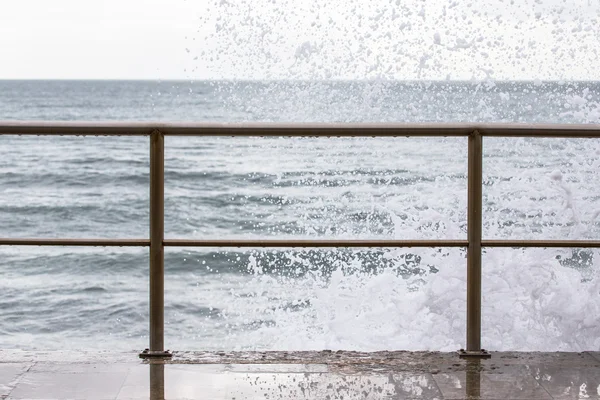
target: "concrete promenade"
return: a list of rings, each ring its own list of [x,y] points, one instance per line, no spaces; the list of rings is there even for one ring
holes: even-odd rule
[[[373,353],[345,352],[175,352],[172,361],[148,363],[137,358],[137,353],[85,352],[28,352],[12,350],[0,350],[0,399],[7,399],[250,399],[485,399],[600,399],[600,352],[568,353],[493,353],[490,360],[472,361],[461,360],[455,353],[423,352],[379,352]]]

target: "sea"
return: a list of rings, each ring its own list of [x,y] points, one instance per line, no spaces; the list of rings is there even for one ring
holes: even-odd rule
[[[406,249],[401,248],[305,249],[167,248],[165,259],[165,347],[174,350],[457,350],[465,345],[466,281],[466,253],[460,248]],[[310,238],[315,239],[466,239],[467,138],[293,138],[165,137],[165,232],[170,239]],[[0,120],[101,121],[286,122],[483,122],[600,124],[600,82],[398,82],[380,81],[0,81]],[[148,346],[148,252],[147,248],[22,247],[0,246],[0,349],[49,350],[140,350]],[[145,137],[82,137],[0,136],[0,238],[147,238],[149,233],[149,139]],[[597,249],[485,249],[483,255],[482,346],[491,350],[565,351],[600,350],[600,255]],[[600,139],[490,138],[484,138],[484,195],[483,228],[485,239],[600,239]]]

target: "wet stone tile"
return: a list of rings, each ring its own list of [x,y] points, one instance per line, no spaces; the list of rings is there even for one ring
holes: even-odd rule
[[[320,399],[338,400],[345,399],[363,399],[367,400],[382,399],[402,399],[407,398],[396,393],[394,380],[387,376],[348,376],[326,373],[318,374],[232,374],[228,383],[227,398],[244,399],[263,399],[267,398],[276,400],[299,399],[297,400]]]
[[[14,388],[24,373],[30,368],[32,364],[26,363],[0,363],[0,398],[8,395]]]
[[[569,367],[594,366],[598,364],[598,360],[593,357],[590,353],[586,352],[581,353],[569,352],[500,352],[498,353],[492,353],[492,359],[499,363],[510,364],[535,365],[541,365],[560,364]]]
[[[95,363],[67,363],[59,362],[61,363],[44,362],[42,363],[36,363],[30,370],[31,373],[42,373],[49,372],[59,374],[79,374],[86,373],[84,374],[103,373],[116,373],[127,374],[132,367],[133,366],[142,364],[125,364],[117,363],[113,364]]]
[[[559,366],[550,365],[535,367],[532,371],[533,378],[555,399],[565,400],[578,399],[600,399],[600,368],[580,368],[576,369],[572,368],[566,369]]]
[[[442,394],[444,399],[508,399],[517,400],[524,399],[551,399],[551,397],[545,389],[530,375],[507,373],[498,374],[486,373],[479,373],[475,371],[470,372],[442,373],[433,376]]]
[[[138,352],[120,352],[96,350],[92,351],[27,351],[12,349],[0,349],[0,359],[2,362],[55,363],[88,363],[92,362],[98,364],[113,364],[117,363],[122,364],[131,363],[135,364],[138,359]]]
[[[506,363],[492,357],[492,359],[484,360],[459,360],[451,364],[443,364],[431,369],[431,371],[434,376],[441,373],[451,374],[454,373],[472,371],[480,371],[481,373],[496,374],[509,374],[518,375],[524,373],[529,375],[530,368],[526,365],[515,363]]]
[[[219,382],[221,378],[226,373],[224,365],[210,364],[201,365],[151,364],[144,364],[132,368],[116,398],[120,400],[147,399],[189,399],[202,398],[219,400],[225,398]]]
[[[395,391],[395,398],[402,399],[442,399],[442,394],[437,384],[432,375],[428,374],[417,374],[403,373],[401,374],[393,374],[391,380],[394,385]]]
[[[591,352],[585,352],[592,357],[600,364],[600,352],[593,352],[589,351]]]
[[[198,398],[215,399],[349,399],[499,399],[581,399],[600,400],[600,363],[597,358],[600,353],[493,353],[491,360],[461,360],[454,354],[427,352],[416,353],[394,352],[371,353],[329,352],[286,353],[286,358],[279,360],[272,354],[267,354],[269,361],[263,362],[264,353],[249,353],[237,363],[222,363],[218,358],[207,360],[210,364],[194,364],[190,359],[148,363],[118,355],[112,363],[107,357],[99,361],[75,355],[67,360],[62,355],[30,355],[36,362],[28,362],[30,356],[17,354],[23,361],[1,359],[5,353],[0,353],[0,399],[184,399]],[[327,363],[317,362],[327,358]]]
[[[427,373],[431,367],[442,364],[453,363],[458,359],[457,352],[436,352],[424,351],[418,352],[396,351],[363,352],[349,351],[279,351],[257,352],[252,351],[242,352],[214,352],[192,351],[175,351],[171,363],[200,363],[233,364],[253,363],[262,364],[317,364],[338,365],[361,364],[378,365],[389,370],[417,373]]]
[[[411,374],[407,373],[374,375],[349,375],[327,372],[318,372],[318,365],[310,367],[306,366],[272,365],[268,366],[252,365],[178,365],[169,364],[133,368],[117,398],[130,400],[143,398],[158,399],[187,399],[194,398],[227,399],[307,399],[327,399],[331,400],[342,399],[441,399],[441,393],[430,374]],[[153,388],[149,382],[154,382]]]
[[[123,365],[69,364],[65,365],[48,363],[34,365],[20,380],[10,395],[10,399],[79,399],[94,400],[115,399],[125,380],[129,371],[129,367]]]
[[[230,372],[259,373],[325,373],[329,371],[328,366],[323,364],[229,364],[224,366],[225,371]]]

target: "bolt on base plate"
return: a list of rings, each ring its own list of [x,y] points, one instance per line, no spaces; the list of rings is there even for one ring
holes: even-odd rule
[[[482,349],[479,351],[467,351],[461,348],[458,352],[459,357],[462,359],[487,359],[491,358],[491,353],[490,353],[484,349]]]
[[[172,357],[172,353],[168,350],[162,351],[152,351],[147,348],[140,353],[139,354],[139,358],[144,358],[142,359],[151,358],[168,358]]]

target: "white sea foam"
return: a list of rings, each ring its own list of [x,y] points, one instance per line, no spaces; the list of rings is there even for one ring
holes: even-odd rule
[[[423,260],[444,265],[436,272],[402,278],[392,267],[376,273],[343,273],[341,266],[328,277],[313,274],[300,278],[284,278],[258,274],[231,293],[227,300],[221,299],[231,328],[225,342],[238,349],[314,350],[325,349],[348,349],[368,351],[391,349],[453,351],[465,345],[466,260],[461,252],[451,251],[442,257],[437,253],[430,253],[430,260],[423,251]],[[596,263],[586,269],[562,265],[554,252],[546,250],[502,250],[487,251],[484,255],[483,288],[483,344],[490,350],[567,351],[597,350],[600,346],[598,335],[598,316],[600,312],[600,282]],[[267,322],[255,329],[235,328],[258,318]],[[252,295],[239,297],[240,292]]]

